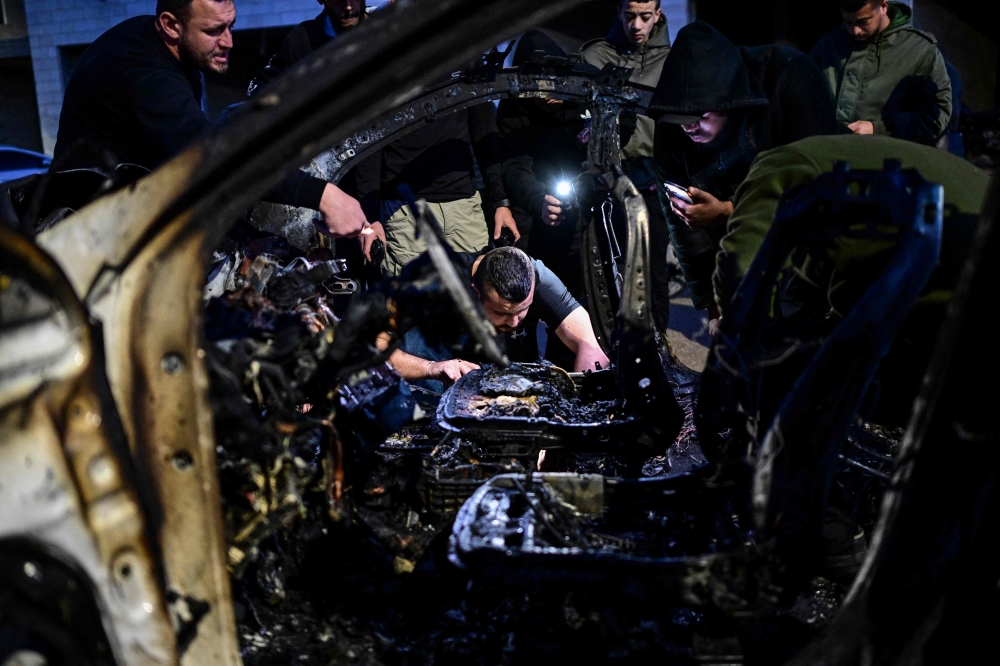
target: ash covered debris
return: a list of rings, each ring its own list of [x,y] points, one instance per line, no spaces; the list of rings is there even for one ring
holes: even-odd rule
[[[335,275],[320,257],[240,256],[237,248],[223,294],[207,301],[207,324],[231,569],[235,582],[242,644],[246,663],[270,664],[299,659],[429,663],[477,657],[491,663],[523,663],[549,659],[571,642],[588,646],[584,653],[629,659],[790,654],[830,617],[863,554],[900,434],[858,421],[838,467],[824,534],[830,546],[808,581],[787,581],[780,563],[758,539],[739,475],[711,479],[693,419],[696,376],[661,353],[664,373],[685,417],[676,440],[630,449],[646,421],[630,413],[611,371],[571,375],[549,364],[516,364],[470,372],[441,396],[407,386],[364,339],[385,323],[372,294],[338,323],[327,284]],[[547,473],[601,474],[607,504],[586,512],[535,473],[539,466]],[[412,321],[432,298],[424,283],[411,282],[394,293],[415,298],[400,305]],[[480,536],[455,560],[468,568],[458,571],[448,560],[448,535],[467,528]],[[590,589],[595,581],[612,581],[607,590]],[[355,333],[346,352],[343,331]],[[495,563],[483,553],[497,550]]]
[[[264,603],[280,604],[287,595],[286,578],[300,566],[303,547],[322,532],[325,513],[338,518],[342,491],[334,482],[343,469],[343,452],[333,425],[332,376],[322,368],[333,340],[331,327],[337,322],[328,285],[341,273],[341,267],[321,250],[312,253],[312,260],[290,249],[283,240],[275,238],[231,242],[227,252],[217,253],[216,275],[206,290],[206,327],[208,368],[211,376],[212,398],[230,570],[241,584],[252,588]]]
[[[554,366],[538,367],[530,364],[516,363],[509,368],[491,367],[480,374],[470,373],[463,383],[473,384],[478,380],[478,394],[465,396],[455,402],[459,414],[482,420],[494,417],[528,417],[575,424],[599,424],[622,418],[624,405],[622,400],[585,400],[580,397],[580,390],[566,372]],[[472,390],[477,390],[472,386],[467,387]]]

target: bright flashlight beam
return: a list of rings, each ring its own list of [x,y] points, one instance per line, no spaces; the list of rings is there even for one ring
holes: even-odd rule
[[[567,197],[572,194],[572,187],[569,181],[559,181],[556,185],[555,191],[557,196],[562,198]]]

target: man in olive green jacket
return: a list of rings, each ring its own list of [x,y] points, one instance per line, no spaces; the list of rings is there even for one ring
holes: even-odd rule
[[[581,53],[584,61],[599,68],[609,64],[632,69],[631,82],[655,88],[659,81],[664,63],[670,50],[668,27],[660,7],[660,0],[617,0],[617,14],[615,22],[606,37],[592,40],[581,45]],[[656,190],[656,179],[652,161],[655,124],[652,118],[642,115],[628,115],[622,117],[622,132],[624,144],[621,153],[623,170],[643,195],[650,215],[653,313],[658,329],[667,330],[669,318],[670,274],[666,259],[669,235]],[[629,131],[632,117],[636,126],[629,137]]]
[[[913,27],[911,8],[901,3],[884,0],[839,0],[844,26],[836,29],[821,39],[811,54],[827,79],[831,93],[835,97],[837,118],[855,133],[885,135],[933,146],[946,129],[953,110],[952,88],[945,61],[932,36]]]
[[[881,136],[836,135],[812,137],[761,153],[735,195],[733,211],[717,259],[713,282],[716,300],[725,318],[727,306],[770,229],[781,196],[793,186],[809,183],[819,175],[832,171],[835,162],[844,161],[856,170],[882,170],[886,160],[900,160],[903,169],[915,168],[926,181],[944,186],[944,223],[941,255],[925,290],[913,308],[889,358],[882,365],[881,373],[891,381],[892,401],[899,411],[893,416],[902,419],[912,402],[944,316],[945,308],[965,262],[985,196],[989,178],[986,173],[962,159],[934,148]],[[792,268],[806,286],[836,316],[844,316],[884,268],[891,248],[885,241],[865,241],[858,239],[840,239],[797,260]]]
[[[606,37],[588,41],[581,46],[581,53],[584,61],[602,69],[607,63],[633,69],[629,81],[653,88],[657,86],[664,63],[670,50],[668,26],[660,8],[660,0],[637,2],[633,0],[618,0],[618,14],[612,28]],[[622,150],[623,160],[652,157],[655,123],[650,117],[638,116],[636,130]]]

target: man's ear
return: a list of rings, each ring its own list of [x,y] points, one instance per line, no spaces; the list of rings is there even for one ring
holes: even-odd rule
[[[173,40],[180,40],[183,28],[181,21],[174,15],[170,12],[163,12],[156,17],[158,28],[165,36]]]

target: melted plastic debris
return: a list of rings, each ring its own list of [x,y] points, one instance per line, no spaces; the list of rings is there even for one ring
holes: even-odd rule
[[[847,587],[821,577],[816,577],[811,581],[808,589],[798,595],[792,607],[787,611],[787,615],[805,624],[818,629],[823,627],[833,616],[839,608],[847,592]]]
[[[576,395],[576,388],[571,378],[563,371],[553,366],[543,366],[515,363],[505,370],[495,366],[486,370],[479,383],[479,394],[470,396],[456,407],[460,415],[480,419],[503,417],[523,417],[544,419],[564,423],[597,423],[608,422],[621,417],[622,405],[619,401],[603,400],[584,402]]]

